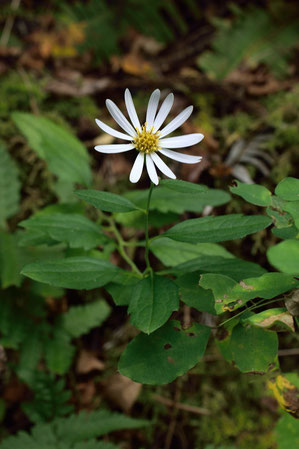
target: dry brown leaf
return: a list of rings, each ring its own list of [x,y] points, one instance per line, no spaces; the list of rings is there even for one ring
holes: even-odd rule
[[[104,382],[103,385],[105,388],[104,392],[105,396],[115,404],[121,408],[128,413],[136,401],[138,397],[142,387],[142,385],[133,381],[130,379],[121,375],[122,374],[116,374]]]
[[[76,387],[79,393],[79,398],[80,404],[84,405],[84,406],[88,405],[92,402],[94,398],[96,393],[96,389],[95,384],[93,380],[89,380],[89,381],[83,383],[77,384],[77,386]]]
[[[91,352],[84,350],[82,350],[79,355],[78,360],[77,358],[76,370],[78,374],[86,374],[94,370],[100,371],[104,370],[105,366],[105,364],[100,360]]]

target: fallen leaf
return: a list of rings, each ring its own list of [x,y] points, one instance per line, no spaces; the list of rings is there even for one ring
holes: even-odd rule
[[[115,404],[125,411],[125,412],[129,412],[132,407],[136,401],[138,397],[142,387],[141,383],[137,383],[128,378],[123,376],[120,374],[116,374],[103,382],[104,389],[104,395]]]
[[[76,370],[78,374],[86,374],[94,370],[100,371],[104,370],[105,366],[105,364],[100,360],[91,352],[84,350],[82,350],[79,355],[76,366]]]

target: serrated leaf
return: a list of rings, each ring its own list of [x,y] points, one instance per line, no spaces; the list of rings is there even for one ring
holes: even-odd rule
[[[200,286],[206,289],[212,289],[215,300],[215,308],[218,314],[228,311],[232,311],[241,307],[248,301],[255,298],[261,298],[270,299],[280,294],[290,290],[296,287],[299,283],[292,276],[280,273],[266,273],[259,277],[245,279],[238,283],[229,277],[218,274],[203,274],[200,279]]]
[[[230,191],[235,194],[240,196],[249,203],[260,206],[270,206],[272,203],[272,195],[270,191],[265,187],[260,185],[254,184],[248,184],[242,183],[236,180],[235,182],[237,186],[230,187]]]
[[[120,413],[113,413],[107,410],[96,410],[98,411],[85,412],[81,412],[77,415],[72,415],[66,418],[59,418],[53,423],[58,442],[68,442],[73,443],[109,433],[116,430],[140,428],[144,427],[150,424],[149,421],[131,418]]]
[[[196,218],[187,220],[172,227],[161,236],[168,237],[175,240],[192,243],[209,242],[218,242],[230,240],[234,240],[259,231],[269,226],[273,221],[268,217],[260,215],[250,216],[244,216],[240,214],[232,214],[223,216]]]
[[[61,315],[61,325],[65,330],[71,337],[78,337],[86,333],[90,330],[95,327],[99,327],[103,322],[109,315],[111,310],[107,303],[103,300],[98,300],[91,303],[86,304],[82,306],[73,306],[69,308],[69,310]]]
[[[88,186],[91,182],[91,172],[89,166],[89,157],[85,148],[80,141],[66,130],[45,117],[36,116],[30,113],[16,112],[11,115],[15,123],[28,140],[31,147],[38,155],[42,159],[46,161],[51,172],[56,175],[59,179],[68,183],[80,183]]]
[[[269,248],[267,252],[267,256],[269,261],[274,267],[283,272],[295,275],[299,275],[299,240],[295,239],[289,239],[279,243]]]
[[[243,326],[239,324],[233,328],[230,343],[233,360],[238,368],[243,372],[267,372],[271,364],[274,363],[277,356],[278,348],[278,340],[276,332],[267,331],[257,327],[251,326]]]
[[[176,180],[170,179],[164,179],[160,181],[160,185],[161,185],[169,189],[174,190],[181,193],[188,194],[195,194],[205,192],[209,189],[206,186],[189,182],[175,179]]]
[[[54,328],[54,332],[52,337],[46,340],[45,345],[45,359],[48,367],[51,372],[61,375],[65,374],[69,369],[72,362],[75,351],[75,347],[71,344],[70,337],[64,330],[58,327]]]
[[[131,321],[137,328],[146,333],[149,334],[153,332],[164,324],[170,316],[172,312],[178,310],[179,302],[178,290],[176,284],[172,281],[170,279],[159,276],[153,275],[153,277],[149,277],[142,280],[134,286],[130,300],[128,312],[131,316]]]
[[[293,201],[298,201],[299,199],[299,179],[297,179],[292,177],[288,177],[284,179],[276,186],[275,193],[277,195],[284,200]]]
[[[193,259],[199,256],[204,256],[208,255],[213,256],[220,256],[224,258],[233,258],[235,257],[223,247],[217,244],[211,243],[205,243],[193,244],[182,242],[178,242],[166,237],[163,237],[150,242],[150,251],[166,266],[173,267]]]
[[[87,257],[71,257],[69,258],[47,262],[38,262],[27,265],[22,269],[22,274],[34,280],[59,287],[77,289],[91,289],[103,286],[103,285],[116,279],[121,272],[119,268],[104,260]]]
[[[141,210],[138,207],[125,197],[108,192],[93,190],[78,190],[74,193],[81,199],[92,205],[98,209],[108,212],[128,212],[137,210]]]
[[[150,335],[140,334],[128,344],[120,359],[118,367],[121,374],[128,377],[137,382],[145,384],[160,385],[171,382],[176,378],[195,366],[203,355],[210,335],[210,328],[200,324],[195,324],[189,329],[183,330],[178,321],[170,321],[161,328]]]
[[[272,308],[253,315],[245,319],[244,322],[248,322],[252,325],[277,332],[284,332],[295,331],[294,325],[294,321],[292,315],[284,308]]]
[[[84,216],[77,214],[67,214],[56,213],[52,214],[39,214],[21,222],[20,225],[26,229],[40,236],[45,236],[46,240],[42,243],[46,243],[50,239],[59,242],[63,242],[67,244],[72,248],[83,248],[87,250],[91,249],[105,242],[106,236],[100,231],[99,226],[94,223]]]
[[[232,198],[228,193],[219,189],[209,189],[202,193],[190,194],[186,195],[185,193],[178,192],[162,186],[153,189],[150,206],[150,210],[157,210],[163,213],[173,212],[180,214],[185,211],[196,212],[201,212],[205,206],[217,206],[225,204]],[[149,190],[137,190],[126,193],[126,197],[132,201],[140,208],[145,209]]]
[[[0,193],[1,191],[0,200],[0,227],[3,227],[6,220],[14,215],[18,211],[20,199],[20,184],[18,176],[18,171],[15,162],[11,158],[7,150],[0,144]]]

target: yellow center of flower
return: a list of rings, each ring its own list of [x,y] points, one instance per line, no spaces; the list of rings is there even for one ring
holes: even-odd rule
[[[146,130],[146,123],[145,123],[140,130],[137,131],[137,135],[134,139],[133,142],[137,150],[146,154],[154,152],[161,148],[158,144],[159,142],[159,137],[160,133],[158,131],[156,132],[153,131],[153,126],[150,130]]]

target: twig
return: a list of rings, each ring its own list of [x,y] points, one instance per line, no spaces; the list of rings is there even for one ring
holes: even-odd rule
[[[299,355],[299,348],[291,348],[289,349],[280,349],[278,352],[278,356],[282,357],[283,356],[288,356]]]
[[[15,11],[19,8],[20,2],[22,0],[12,0],[11,4],[11,8],[12,12],[7,18],[5,23],[4,26],[0,40],[0,46],[6,47],[9,41],[10,36],[12,28],[14,23],[15,17]]]
[[[200,415],[205,415],[207,416],[211,414],[210,410],[187,404],[176,402],[174,401],[157,394],[154,394],[153,397],[156,401],[161,403],[162,404],[167,406],[172,407],[192,413]]]

